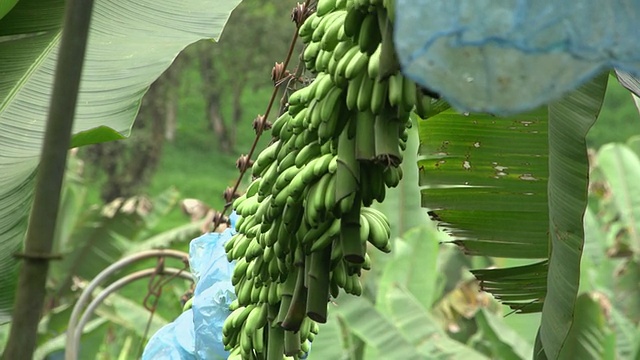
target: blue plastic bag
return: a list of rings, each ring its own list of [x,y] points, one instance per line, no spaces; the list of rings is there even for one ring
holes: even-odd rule
[[[164,326],[152,336],[146,346],[142,356],[142,360],[169,360],[178,359],[185,360],[196,359],[195,354],[195,340],[193,322],[193,312],[189,310],[180,315],[175,321]]]
[[[226,317],[230,314],[229,307],[232,301],[236,298],[231,281],[234,265],[228,262],[224,249],[224,245],[235,233],[234,227],[238,216],[234,213],[230,216],[232,227],[221,233],[211,233],[205,234],[193,240],[190,245],[190,267],[196,281],[192,309],[186,311],[173,322],[160,329],[150,340],[145,348],[143,355],[143,360],[157,359],[161,360],[178,359],[184,360],[197,359],[225,359],[229,356],[222,343],[222,327]]]
[[[485,112],[506,115],[534,108],[558,98],[604,70],[614,67],[640,77],[640,44],[638,40],[640,17],[640,0],[582,0],[568,1],[546,0],[452,0],[444,1],[422,0],[397,0],[396,7],[394,41],[404,73],[419,84],[439,93],[460,111]]]
[[[194,325],[196,334],[195,343],[195,350],[197,359],[226,359],[228,355],[222,343],[222,327],[225,320],[230,313],[229,307],[232,301],[236,298],[231,280],[234,264],[228,262],[224,249],[224,244],[231,239],[235,231],[230,228],[221,233],[210,233],[193,240],[190,247],[190,261],[192,269],[199,279],[195,288],[193,301]]]

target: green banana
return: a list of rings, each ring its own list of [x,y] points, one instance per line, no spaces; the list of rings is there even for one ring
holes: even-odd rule
[[[358,36],[358,44],[361,52],[370,55],[376,50],[381,41],[381,34],[380,29],[378,25],[378,16],[376,12],[369,12],[362,21],[362,22]]]
[[[373,89],[375,81],[364,75],[360,88],[358,92],[358,96],[356,106],[357,110],[363,112],[371,110],[371,104]]]
[[[364,69],[366,69],[368,62],[368,55],[358,50],[350,60],[346,66],[344,70],[344,77],[348,80],[354,79],[357,75],[365,73]]]
[[[252,173],[254,177],[263,176],[266,169],[276,160],[277,154],[279,150],[281,145],[281,141],[275,141],[262,151],[257,157],[252,166]]]
[[[371,55],[369,58],[369,61],[367,65],[367,73],[369,77],[373,79],[377,79],[379,78],[380,70],[380,62],[381,46],[379,43],[376,49]]]
[[[319,0],[317,4],[317,7],[316,14],[321,17],[327,14],[336,9],[336,0]]]
[[[313,159],[320,155],[320,144],[316,141],[315,141],[308,144],[299,151],[298,151],[294,162],[296,167],[300,168],[311,161]]]
[[[354,78],[348,81],[347,90],[345,101],[346,106],[348,110],[355,110],[357,106],[357,101],[360,88],[362,82],[366,76],[365,74],[361,73]]]
[[[359,35],[362,23],[367,15],[363,12],[353,7],[348,10],[344,20],[344,26],[345,34],[350,37],[357,39],[359,39]]]
[[[388,81],[384,80],[376,81],[378,80],[373,80],[373,86],[370,101],[370,108],[372,113],[376,115],[382,113],[382,110],[386,103],[387,99]]]

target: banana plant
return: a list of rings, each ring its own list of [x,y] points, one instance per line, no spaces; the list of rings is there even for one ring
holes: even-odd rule
[[[596,119],[603,100],[608,74],[603,74],[558,101],[529,113],[503,118],[488,115],[444,112],[420,123],[421,142],[419,166],[422,191],[422,205],[430,209],[432,217],[453,237],[451,241],[461,247],[467,254],[507,258],[528,259],[528,264],[515,267],[473,271],[484,289],[518,312],[542,312],[539,337],[545,349],[536,349],[536,358],[556,358],[561,351],[572,323],[579,281],[581,252],[583,244],[583,229],[582,218],[587,202],[587,182],[588,162],[585,141],[586,132]]]
[[[190,0],[182,2],[178,8],[173,1],[157,1],[143,6],[140,2],[114,2],[98,0],[95,5],[81,84],[72,140],[72,147],[124,138],[128,136],[142,97],[150,85],[172,62],[180,51],[189,44],[204,38],[218,38],[230,13],[241,0],[212,1],[208,0]],[[34,175],[38,166],[53,79],[53,75],[60,39],[65,1],[55,0],[20,0],[5,2],[0,7],[0,57],[4,61],[3,80],[0,86],[0,187],[0,307],[0,323],[8,322],[15,293],[17,262],[13,255],[20,249],[27,225],[34,184]]]

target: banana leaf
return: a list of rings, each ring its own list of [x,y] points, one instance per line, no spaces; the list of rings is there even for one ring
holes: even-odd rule
[[[477,114],[458,114],[450,110],[420,123],[421,144],[419,161],[422,204],[439,224],[467,254],[533,260],[529,264],[512,268],[479,270],[474,272],[483,288],[519,312],[542,311],[541,339],[548,357],[555,358],[559,352],[571,324],[580,275],[579,263],[583,244],[582,217],[586,207],[587,173],[588,164],[584,137],[597,116],[603,99],[607,77],[605,73],[546,109],[542,108],[529,113],[506,118]]]
[[[230,13],[241,0],[184,0],[177,7],[175,2],[166,0],[153,1],[143,0],[118,2],[99,0],[95,3],[71,145],[76,146],[119,139],[128,136],[142,97],[150,85],[172,62],[180,51],[189,44],[201,39],[218,37]],[[21,0],[0,19],[0,61],[3,65],[3,76],[0,85],[0,324],[9,320],[16,285],[17,261],[12,255],[19,250],[27,225],[34,183],[34,175],[38,165],[53,79],[53,72],[59,46],[64,0]]]

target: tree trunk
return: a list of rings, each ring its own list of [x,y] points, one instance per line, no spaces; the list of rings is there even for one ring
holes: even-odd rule
[[[178,91],[180,84],[180,75],[184,66],[184,56],[179,56],[163,75],[164,81],[167,85],[163,86],[164,94],[164,134],[164,139],[170,142],[174,142],[177,128]]]
[[[218,141],[219,150],[224,153],[231,153],[233,149],[233,144],[230,140],[231,136],[230,135],[228,126],[224,122],[222,115],[220,112],[220,97],[212,93],[206,98],[207,104],[207,113],[211,127]]]
[[[224,153],[231,153],[234,147],[233,136],[230,132],[229,128],[235,128],[234,124],[228,126],[224,121],[221,111],[221,99],[222,93],[216,85],[216,73],[213,64],[212,53],[207,44],[202,44],[199,53],[200,71],[203,82],[203,91],[208,119],[217,141],[219,150]]]
[[[131,137],[126,140],[95,145],[88,147],[83,155],[84,160],[94,164],[103,171],[107,178],[101,189],[101,199],[107,203],[119,197],[129,197],[135,195],[147,185],[160,160],[165,138],[165,109],[163,105],[167,100],[166,87],[171,85],[164,82],[163,77],[159,80],[152,84],[148,92],[143,99],[142,104],[134,125]]]

